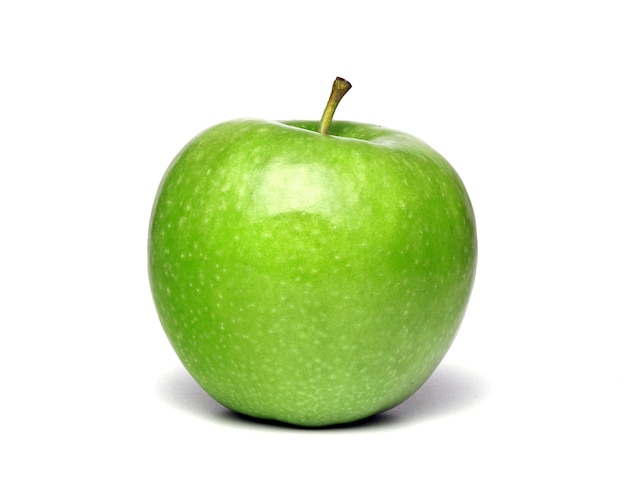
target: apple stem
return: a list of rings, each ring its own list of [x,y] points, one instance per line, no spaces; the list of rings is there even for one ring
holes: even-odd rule
[[[334,81],[331,93],[321,120],[319,130],[319,134],[328,135],[332,119],[336,109],[339,103],[344,96],[350,89],[352,85],[346,80],[338,76]]]

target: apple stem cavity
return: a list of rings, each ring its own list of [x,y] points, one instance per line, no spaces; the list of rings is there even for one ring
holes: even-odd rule
[[[319,133],[323,135],[328,135],[332,119],[339,103],[344,96],[350,89],[352,86],[348,81],[340,77],[337,77],[333,84],[331,93],[320,122]]]

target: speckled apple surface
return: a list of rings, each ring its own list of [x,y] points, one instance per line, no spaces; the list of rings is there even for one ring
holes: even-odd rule
[[[448,162],[430,147],[412,136],[375,126],[348,122],[333,122],[330,137],[316,133],[318,122],[279,122],[240,120],[217,125],[196,136],[175,158],[163,178],[153,207],[149,236],[149,274],[155,304],[165,332],[186,369],[209,394],[225,406],[248,415],[310,427],[355,421],[395,406],[410,396],[426,381],[447,352],[460,325],[473,285],[477,249],[475,223],[471,202],[460,179]]]

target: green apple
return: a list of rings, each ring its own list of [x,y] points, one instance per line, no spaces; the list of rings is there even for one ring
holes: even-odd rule
[[[461,323],[473,285],[477,253],[475,220],[470,200],[459,176],[442,156],[414,136],[370,124],[330,121],[343,89],[338,78],[322,122],[235,120],[213,126],[192,139],[172,162],[159,187],[150,222],[148,251],[151,288],[161,323],[177,355],[195,380],[221,404],[243,414],[303,426],[319,426],[352,422],[396,406],[414,393],[429,377],[448,350]]]

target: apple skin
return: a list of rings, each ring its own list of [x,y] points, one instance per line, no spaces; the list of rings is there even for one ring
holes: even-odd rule
[[[477,253],[475,219],[470,200],[459,176],[442,156],[414,136],[372,125],[341,121],[333,122],[328,136],[317,133],[317,121],[286,121],[234,120],[217,125],[196,136],[175,158],[159,186],[150,221],[148,252],[151,289],[160,321],[177,355],[192,376],[214,399],[232,410],[255,417],[304,426],[322,426],[352,422],[396,406],[413,394],[431,375],[451,345],[462,320],[474,281]]]

